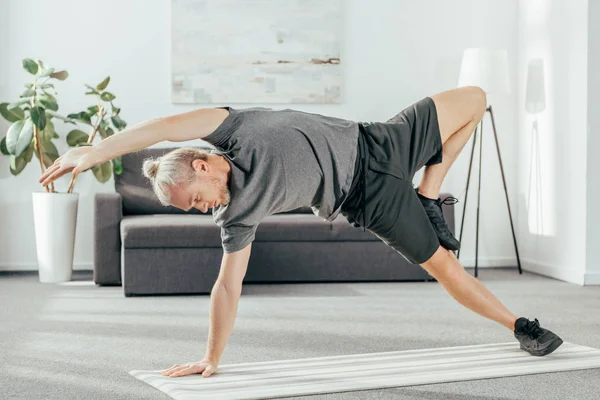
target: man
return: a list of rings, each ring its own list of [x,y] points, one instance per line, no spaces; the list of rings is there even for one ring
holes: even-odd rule
[[[362,123],[292,110],[249,109],[237,110],[229,108],[202,109],[151,121],[123,131],[90,147],[74,148],[58,159],[39,179],[44,186],[70,171],[75,175],[91,167],[126,153],[137,151],[161,141],[185,141],[200,138],[215,146],[216,152],[190,148],[178,149],[156,160],[145,160],[143,172],[150,179],[159,200],[184,210],[196,208],[206,212],[212,207],[214,221],[220,226],[224,253],[219,275],[211,294],[210,328],[205,358],[201,361],[175,366],[163,371],[163,375],[174,377],[200,373],[207,377],[214,373],[234,324],[238,303],[256,229],[262,219],[268,215],[309,205],[318,216],[330,221],[342,213],[353,225],[370,231],[410,261],[426,269],[457,301],[477,313],[501,324],[513,332],[523,350],[537,356],[549,354],[563,343],[558,336],[540,326],[537,319],[518,318],[508,310],[476,279],[465,272],[452,251],[458,249],[460,244],[452,235],[444,221],[438,196],[443,179],[484,114],[486,107],[486,95],[479,87],[465,87],[436,94],[413,104],[385,123]],[[426,165],[422,181],[416,190],[412,186],[413,175]]]

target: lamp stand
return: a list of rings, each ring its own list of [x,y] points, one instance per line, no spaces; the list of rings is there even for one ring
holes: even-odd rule
[[[490,114],[495,141],[501,172],[504,189],[512,233],[518,267],[519,274],[522,274],[521,266],[516,238],[515,233],[505,177],[503,167],[497,134],[492,106],[491,105],[485,110]],[[481,186],[482,153],[483,123],[483,117],[479,125],[479,134],[480,138],[479,149],[479,167],[478,186],[477,201],[476,224],[476,237],[475,264],[474,276],[478,277],[478,255],[479,233],[480,190]],[[464,202],[459,241],[462,242],[462,236],[464,225],[470,180],[477,137],[477,127],[476,127],[471,154],[467,180],[465,198]],[[460,248],[457,254],[458,259],[460,256]]]

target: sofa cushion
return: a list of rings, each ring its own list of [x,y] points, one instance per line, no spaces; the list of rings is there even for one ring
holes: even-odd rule
[[[171,206],[163,206],[158,200],[152,188],[150,181],[143,175],[142,168],[143,161],[150,157],[159,157],[176,148],[150,148],[123,155],[122,160],[123,170],[121,174],[115,176],[115,190],[122,196],[123,202],[123,215],[167,214],[208,215],[212,216],[212,211],[205,213],[194,208],[187,212]]]
[[[124,248],[150,248],[161,247],[178,248],[201,247],[221,247],[220,229],[214,222],[212,216],[206,215],[180,215],[157,214],[153,215],[147,215],[127,216],[123,217],[120,227],[121,233],[121,241]]]
[[[122,245],[126,248],[188,248],[221,247],[220,229],[213,221],[212,216],[202,215],[156,215],[125,216],[120,225]],[[333,222],[328,222],[312,214],[277,214],[265,218],[258,228],[255,237],[256,242],[304,242],[327,241],[379,241],[372,233],[363,231],[350,225],[344,217],[340,216]]]

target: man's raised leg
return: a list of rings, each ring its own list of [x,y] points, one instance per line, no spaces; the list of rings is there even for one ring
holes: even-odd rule
[[[435,231],[440,243],[444,248],[455,251],[460,249],[460,243],[449,229],[443,215],[442,208],[443,203],[439,197],[439,192],[444,178],[485,113],[487,102],[485,92],[478,87],[471,86],[447,91],[430,96],[435,105],[442,144],[442,159],[441,163],[430,165],[426,167],[421,183],[416,189],[418,197]],[[444,200],[456,202],[455,198]]]
[[[431,96],[436,108],[442,142],[443,154],[441,163],[426,167],[420,184],[417,192],[430,199],[438,199],[441,185],[450,167],[454,162],[468,141],[484,114],[487,106],[486,94],[481,88],[472,86],[450,90]]]

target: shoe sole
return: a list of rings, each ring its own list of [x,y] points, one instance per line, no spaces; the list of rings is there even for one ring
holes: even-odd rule
[[[556,350],[559,346],[563,344],[563,340],[559,338],[556,339],[558,340],[553,341],[546,349],[537,351],[530,351],[521,345],[520,348],[525,351],[529,352],[531,355],[536,356],[544,356],[550,354]]]

